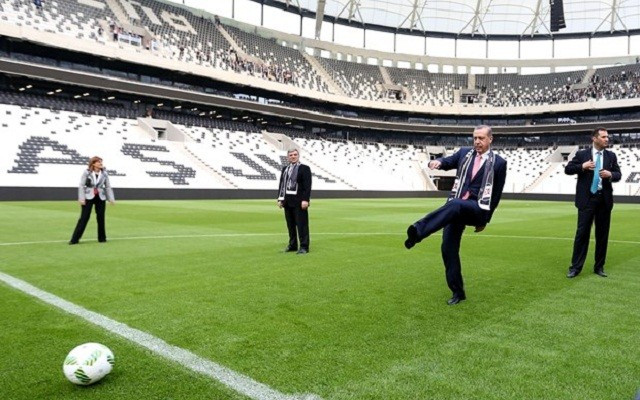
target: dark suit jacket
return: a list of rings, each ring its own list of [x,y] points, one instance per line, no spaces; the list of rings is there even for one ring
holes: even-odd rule
[[[594,175],[594,171],[588,170],[583,170],[582,163],[592,160],[592,146],[587,149],[581,150],[576,153],[573,159],[569,162],[565,168],[566,175],[578,175],[575,199],[575,207],[582,208],[588,206],[591,194],[590,190]],[[602,159],[602,169],[610,171],[613,176],[609,179],[602,179],[602,188],[605,204],[610,207],[613,207],[613,193],[612,182],[620,181],[621,177],[621,172],[614,152],[604,149]]]
[[[494,172],[494,179],[490,207],[488,212],[485,211],[486,217],[485,223],[489,223],[496,208],[497,208],[501,198],[506,178],[507,162],[501,157],[495,153]],[[457,169],[462,167],[466,154],[472,151],[474,158],[476,151],[472,148],[461,148],[458,152],[448,157],[438,159],[441,163],[440,169],[444,170]],[[467,180],[468,189],[476,199],[481,185],[484,174],[478,173],[472,181]],[[484,171],[484,164],[481,170]],[[471,170],[472,164],[469,169]]]
[[[284,204],[291,207],[299,207],[302,201],[310,201],[312,182],[312,174],[309,166],[302,164],[299,165],[297,177],[298,190],[296,195],[285,194]],[[282,170],[278,188],[281,188],[283,183],[283,179],[286,179],[285,173],[288,166],[284,166]]]

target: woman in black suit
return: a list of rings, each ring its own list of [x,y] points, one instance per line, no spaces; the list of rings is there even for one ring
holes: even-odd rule
[[[98,230],[98,242],[106,242],[105,215],[106,201],[108,200],[111,204],[115,204],[114,194],[110,184],[109,177],[100,157],[95,156],[90,159],[87,170],[83,172],[78,189],[78,200],[81,206],[81,214],[69,243],[70,245],[77,244],[81,238],[83,234],[90,217],[91,211],[94,205],[96,211]]]

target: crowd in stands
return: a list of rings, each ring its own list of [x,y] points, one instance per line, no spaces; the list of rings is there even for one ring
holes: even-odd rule
[[[280,45],[273,39],[264,38],[229,25],[217,24],[219,29],[228,33],[235,43],[247,56],[257,61],[247,64],[254,72],[253,74],[272,81],[291,84],[295,86],[322,92],[328,92],[328,86],[320,77],[318,73],[304,57],[299,50]]]
[[[217,54],[220,59],[224,69],[231,70],[237,73],[245,73],[249,75],[259,77],[266,80],[273,81],[285,84],[296,84],[297,77],[294,72],[277,64],[261,62],[254,62],[247,59],[242,59],[232,47],[225,51],[220,49]]]
[[[573,71],[575,72],[540,74],[536,75],[498,74],[476,75],[476,85],[480,92],[486,94],[486,103],[493,106],[502,107],[568,103],[580,101],[580,95],[573,90],[572,85],[582,82],[585,71]]]
[[[415,105],[448,106],[457,101],[454,95],[456,90],[468,89],[468,74],[431,73],[425,70],[395,68],[316,57],[313,65],[299,49],[286,46],[274,39],[269,39],[237,27],[221,23],[219,18],[207,18],[196,15],[188,9],[152,0],[140,0],[129,7],[124,10],[130,20],[124,23],[118,19],[107,4],[95,2],[79,3],[73,0],[59,0],[43,2],[39,0],[0,0],[2,11],[0,23],[10,23],[83,39],[89,38],[103,42],[126,43],[149,50],[163,57],[249,75],[271,81],[325,93],[332,93],[325,79],[331,80],[344,93],[335,93],[353,98],[381,102],[397,102]],[[471,102],[497,107],[526,106],[582,102],[594,100],[614,100],[640,97],[640,64],[636,64],[596,69],[591,78],[585,81],[586,70],[580,71],[534,75],[504,74],[481,74],[475,76],[475,88],[480,95]],[[390,96],[383,83],[402,87]],[[155,19],[148,14],[149,10],[156,15]],[[168,13],[172,18],[159,17]],[[141,35],[142,30],[150,35]]]
[[[640,97],[640,63],[635,64],[598,69],[592,77],[589,86],[585,89],[579,90],[580,95],[586,98],[600,100],[614,100]]]

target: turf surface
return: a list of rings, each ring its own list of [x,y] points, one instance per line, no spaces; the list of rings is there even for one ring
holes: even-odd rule
[[[617,204],[614,209],[605,280],[591,273],[592,251],[582,275],[572,280],[566,278],[577,214],[571,203],[504,201],[483,233],[466,230],[461,253],[468,300],[454,307],[446,306],[448,296],[439,250],[440,236],[431,237],[408,252],[402,245],[407,225],[442,203],[439,199],[357,200],[314,200],[310,211],[311,253],[303,256],[281,253],[286,244],[285,220],[273,201],[124,201],[107,209],[108,244],[97,244],[93,215],[80,246],[66,245],[80,210],[73,202],[1,202],[0,271],[96,312],[149,333],[248,376],[286,394],[313,393],[325,399],[633,399],[640,385],[640,206]],[[224,386],[0,283],[0,399],[233,399],[242,397]],[[102,383],[86,388],[73,386],[62,376],[62,361],[70,349],[89,340],[109,346],[117,356],[114,371]]]

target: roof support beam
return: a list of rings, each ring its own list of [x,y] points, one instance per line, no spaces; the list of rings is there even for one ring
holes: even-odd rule
[[[616,31],[615,26],[616,22],[620,22],[625,31],[628,31],[628,29],[621,18],[619,14],[619,0],[612,0],[611,9],[607,15],[606,15],[598,26],[593,32],[594,33],[598,31],[607,21],[610,23],[610,32],[612,33]]]
[[[541,26],[545,28],[547,32],[551,35],[553,35],[550,29],[545,22],[543,18],[546,18],[546,13],[543,17],[542,12],[542,0],[537,0],[536,8],[534,12],[534,15],[531,21],[523,31],[522,36],[526,35],[528,30],[530,29],[530,36],[533,37],[537,33],[539,33],[538,30]]]
[[[301,11],[302,9],[300,5],[299,0],[285,0],[287,7],[294,5]]]
[[[426,5],[426,0],[413,0],[411,12],[407,16],[398,26],[397,28],[402,28],[408,20],[409,22],[408,30],[412,31],[416,28],[418,23],[423,31],[427,31],[426,30],[422,22],[422,14]]]
[[[475,6],[474,16],[467,23],[458,33],[463,33],[464,30],[471,25],[471,36],[475,36],[476,33],[479,33],[480,28],[485,36],[487,35],[483,25],[483,19],[486,14],[486,10],[483,10],[482,7],[483,0],[477,0],[476,7]]]
[[[355,19],[356,14],[357,14],[361,23],[364,24],[365,22],[361,14],[360,9],[360,0],[349,0],[344,6],[342,10],[336,15],[336,18],[340,18],[344,12],[348,10],[348,14],[347,19],[349,22]]]
[[[321,35],[322,22],[323,22],[326,0],[318,0],[317,5],[316,15],[315,28],[315,39],[320,39]]]

